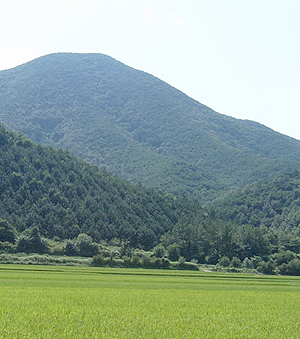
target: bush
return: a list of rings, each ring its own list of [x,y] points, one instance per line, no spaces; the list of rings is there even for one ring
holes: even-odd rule
[[[287,250],[288,251],[281,251],[277,253],[272,256],[274,259],[277,265],[286,264],[287,264],[292,260],[296,258],[296,254],[291,251]]]
[[[84,234],[79,234],[76,240],[75,244],[78,249],[79,255],[89,257],[91,257],[98,254],[99,250],[99,248],[97,244],[92,242],[92,237],[88,236],[89,235],[82,233]]]
[[[70,256],[76,256],[78,255],[78,251],[74,241],[70,240],[66,240],[63,246],[63,251],[65,255]]]
[[[177,261],[179,259],[180,251],[178,245],[174,243],[174,244],[168,246],[167,248],[168,258],[172,261]]]
[[[151,260],[151,257],[147,255],[144,255],[141,261],[141,264],[143,268],[152,268],[153,266],[153,264]]]
[[[235,268],[240,268],[242,265],[242,263],[240,259],[236,257],[233,257],[230,263],[231,266]]]
[[[13,244],[9,242],[5,241],[6,242],[0,242],[0,252],[9,253],[14,253],[16,250],[16,246]]]
[[[254,268],[253,265],[252,261],[247,257],[243,260],[243,265],[242,263],[243,268],[249,269],[253,269]]]
[[[300,260],[298,259],[295,259],[291,260],[287,266],[287,274],[289,275],[300,276]]]
[[[100,267],[114,267],[119,266],[117,262],[111,258],[105,258],[101,255],[99,254],[94,256],[93,256],[91,264],[91,266]]]
[[[265,262],[263,261],[258,264],[257,269],[260,272],[264,274],[275,274],[275,263],[271,260],[267,261],[269,262]]]
[[[132,257],[133,251],[132,246],[131,248],[130,242],[123,242],[120,249],[120,254],[123,258],[123,256]]]
[[[161,245],[157,245],[159,246],[154,247],[153,252],[154,256],[158,258],[162,258],[165,254],[165,248]]]
[[[230,259],[226,256],[224,256],[220,258],[218,262],[218,265],[222,267],[229,267],[230,265]]]
[[[189,270],[198,271],[199,269],[198,265],[194,263],[188,262],[179,262],[174,265],[174,268],[182,270]]]

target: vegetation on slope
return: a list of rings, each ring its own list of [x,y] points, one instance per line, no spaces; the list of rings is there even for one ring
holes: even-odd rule
[[[271,177],[278,173],[294,170],[300,166],[300,141],[284,136],[256,123],[234,119],[217,113],[149,74],[135,70],[107,56],[100,54],[73,54],[61,53],[46,56],[10,70],[0,71],[0,120],[15,131],[21,131],[35,141],[45,144],[64,148],[88,161],[134,182],[141,182],[147,186],[159,188],[178,195],[184,195],[196,198],[204,202],[211,200],[229,190],[263,178]]]
[[[14,135],[0,127],[0,217],[14,226],[17,231],[21,232],[28,228],[37,227],[42,235],[48,238],[58,237],[63,240],[76,237],[81,233],[85,233],[93,237],[94,241],[107,240],[115,238],[129,241],[133,245],[151,249],[164,233],[173,228],[183,213],[188,214],[194,214],[201,210],[198,203],[192,202],[137,185],[132,184],[96,167],[80,161],[64,151],[47,148],[35,144],[21,135]]]
[[[86,256],[95,256],[93,261],[94,265],[159,268],[177,267],[184,269],[197,269],[193,262],[227,265],[235,267],[256,268],[267,273],[275,273],[275,266],[285,265],[280,268],[280,273],[298,272],[298,255],[300,251],[300,241],[297,223],[290,225],[292,232],[282,227],[276,228],[273,223],[269,228],[260,224],[247,224],[242,222],[241,218],[234,218],[218,205],[217,212],[202,208],[197,201],[192,201],[130,183],[94,166],[77,159],[61,149],[48,148],[35,144],[21,134],[17,135],[0,127],[0,252],[8,252],[47,253]],[[275,204],[271,206],[284,210],[291,207],[294,212],[292,219],[295,223],[298,196],[299,172],[294,174],[283,176],[275,180],[282,189],[272,191],[268,183],[264,184],[266,189],[270,191],[284,207]],[[170,261],[179,263],[170,265]],[[193,261],[189,265],[184,261]]]
[[[249,225],[257,227],[263,225],[270,229],[281,230],[285,236],[300,235],[300,171],[298,170],[291,173],[283,174],[275,177],[266,181],[260,181],[230,194],[226,198],[213,202],[212,207],[224,215],[228,217],[233,221],[243,225]]]

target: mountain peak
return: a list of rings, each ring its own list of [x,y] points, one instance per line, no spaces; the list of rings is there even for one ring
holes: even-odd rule
[[[180,91],[151,75],[134,69],[104,54],[55,53],[44,56],[11,70],[0,72],[0,121],[12,130],[21,131],[33,140],[43,144],[64,148],[94,164],[104,167],[117,174],[134,182],[140,181],[146,185],[162,189],[180,195],[186,195],[207,201],[227,191],[257,180],[295,169],[300,166],[300,141],[284,136],[260,124],[245,120],[240,120],[220,114],[190,98]]]

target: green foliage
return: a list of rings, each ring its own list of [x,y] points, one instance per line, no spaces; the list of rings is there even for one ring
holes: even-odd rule
[[[14,242],[15,233],[14,227],[19,234],[28,229],[35,230],[42,237],[63,239],[72,239],[64,245],[64,253],[68,255],[95,255],[99,248],[92,242],[109,241],[116,238],[132,247],[140,247],[148,250],[153,248],[158,243],[161,236],[174,227],[184,212],[188,215],[197,213],[202,210],[198,203],[146,188],[141,185],[134,185],[107,172],[77,159],[64,151],[51,148],[44,148],[27,141],[22,135],[16,135],[7,131],[0,124],[0,134],[2,142],[0,149],[0,218],[0,241],[7,241]],[[17,245],[18,251],[43,253],[47,250],[44,244],[40,243],[37,235],[25,233],[19,236]],[[71,242],[76,238],[75,244]]]
[[[123,256],[131,257],[133,253],[133,249],[130,244],[130,242],[126,241],[127,242],[123,242],[120,249],[120,255]]]
[[[300,260],[298,259],[292,259],[287,265],[286,269],[285,274],[297,276],[300,276]]]
[[[177,269],[184,270],[196,271],[199,271],[199,268],[197,264],[190,262],[182,261],[178,263],[173,266]]]
[[[75,244],[75,241],[69,240],[69,239],[65,241],[63,249],[64,254],[70,256],[77,256],[78,254],[78,250]]]
[[[7,242],[14,243],[15,239],[15,232],[9,223],[5,220],[0,218],[0,242]]]
[[[79,258],[60,256],[56,256],[45,254],[36,254],[14,253],[2,253],[0,256],[0,264],[4,264],[33,265],[37,265],[70,266],[90,266],[91,262],[91,258]]]
[[[218,266],[219,265],[223,267],[229,267],[231,262],[230,259],[226,256],[224,256],[220,258],[218,262]]]
[[[282,176],[267,182],[257,184],[262,190],[255,190],[255,186],[248,187],[245,194],[237,193],[240,203],[235,196],[227,198],[222,206],[218,201],[214,205],[218,213],[201,207],[199,202],[177,197],[138,185],[134,185],[107,172],[75,158],[65,151],[46,148],[27,141],[21,134],[16,135],[0,127],[1,144],[0,149],[0,217],[0,250],[9,252],[46,253],[85,256],[93,256],[100,253],[100,242],[109,242],[118,244],[122,256],[133,257],[134,247],[148,251],[152,250],[157,259],[163,259],[165,249],[169,260],[177,261],[181,255],[188,263],[193,259],[200,263],[217,264],[222,257],[227,256],[231,261],[235,257],[242,262],[249,257],[248,266],[258,267],[251,259],[258,255],[262,259],[261,272],[274,272],[265,266],[269,259],[273,260],[277,271],[287,272],[285,266],[294,258],[282,259],[282,253],[276,257],[277,252],[288,251],[299,254],[300,246],[298,209],[299,172]],[[165,266],[162,260],[155,261],[144,258],[146,264],[153,268]],[[269,213],[264,201],[268,189],[268,202],[277,213]],[[49,239],[55,240],[59,243],[49,247]],[[128,265],[139,265],[140,260],[132,263],[130,258]],[[251,201],[246,209],[243,198]],[[276,193],[277,197],[276,203],[271,199]],[[233,214],[228,213],[233,210],[240,212]],[[276,184],[277,190],[271,188]],[[269,218],[273,218],[271,225]]]
[[[219,114],[192,99],[153,76],[133,69],[107,56],[100,54],[59,53],[45,56],[11,70],[0,71],[0,120],[13,130],[22,132],[36,142],[57,147],[62,147],[96,165],[106,168],[112,172],[136,183],[141,181],[144,185],[162,189],[174,194],[193,197],[205,202],[209,201],[233,189],[263,178],[271,177],[278,173],[290,171],[300,167],[300,141],[279,134],[260,124],[245,120],[239,120]],[[16,144],[21,147],[31,147],[31,142],[26,138],[20,138]],[[15,185],[20,185],[23,179],[16,170]],[[57,191],[52,199],[62,203]],[[0,144],[5,145],[6,140],[0,138]],[[35,165],[39,166],[38,160]]]
[[[242,263],[240,259],[236,257],[233,257],[230,263],[231,266],[236,268],[240,268],[242,265]]]
[[[276,263],[276,265],[287,264],[291,261],[296,258],[296,254],[290,251],[281,251],[273,255],[273,258]]]
[[[157,246],[153,248],[153,253],[155,257],[160,258],[164,257],[165,253],[165,248],[161,245],[157,245]]]
[[[175,243],[173,244],[168,246],[167,248],[168,258],[172,261],[177,261],[179,258],[180,254],[180,250],[179,246]]]
[[[34,227],[28,230],[28,231],[18,237],[17,242],[17,246],[16,250],[17,252],[34,253],[40,253],[40,254],[48,252],[48,248],[47,244],[45,240],[41,238],[38,227],[36,226]]]
[[[79,234],[75,242],[75,246],[77,247],[77,251],[80,256],[91,257],[97,254],[99,250],[98,245],[95,243],[93,243],[92,237],[91,237],[86,234]]]
[[[281,175],[266,181],[260,181],[234,193],[229,194],[226,198],[216,201],[211,205],[213,210],[216,210],[225,217],[229,217],[233,222],[244,225],[243,237],[247,240],[247,248],[245,248],[245,255],[250,257],[259,252],[261,255],[268,254],[277,250],[289,250],[293,252],[299,253],[300,249],[300,180],[300,171],[298,170],[291,173]],[[262,252],[265,248],[265,253]]]
[[[258,263],[257,268],[259,272],[270,275],[275,274],[275,264],[273,260],[270,259],[266,262],[262,261]]]

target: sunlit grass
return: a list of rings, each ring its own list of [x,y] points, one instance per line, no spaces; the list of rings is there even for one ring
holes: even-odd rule
[[[300,316],[300,279],[293,277],[276,277],[188,272],[140,270],[29,266],[4,266],[0,267],[0,338],[300,338],[299,322]]]

